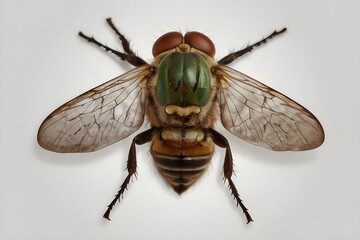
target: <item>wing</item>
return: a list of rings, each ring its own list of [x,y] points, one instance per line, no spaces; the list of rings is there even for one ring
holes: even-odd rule
[[[142,124],[144,119],[146,92],[146,83],[151,73],[150,66],[143,66],[134,69],[103,84],[94,88],[59,107],[46,118],[40,127],[38,133],[38,142],[42,147],[51,151],[60,152],[88,152],[95,151],[114,143],[128,136],[138,129]]]
[[[269,87],[231,68],[222,65],[215,68],[215,74],[220,83],[218,94],[222,123],[227,130],[246,141],[251,143],[257,145],[277,151],[298,151],[312,149],[321,145],[324,140],[324,132],[320,123],[312,113],[294,101],[284,95]]]

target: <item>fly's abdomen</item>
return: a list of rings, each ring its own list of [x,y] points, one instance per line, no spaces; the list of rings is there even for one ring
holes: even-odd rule
[[[192,128],[187,129],[167,128],[158,135],[154,137],[151,148],[151,152],[156,166],[159,172],[169,185],[179,194],[180,194],[186,190],[198,180],[206,170],[209,165],[213,152],[213,141],[209,138],[205,138],[203,133],[200,129]]]

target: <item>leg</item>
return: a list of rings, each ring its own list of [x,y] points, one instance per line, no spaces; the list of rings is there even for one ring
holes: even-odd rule
[[[122,46],[125,52],[126,53],[132,55],[136,55],[130,47],[129,42],[125,37],[125,36],[121,34],[112,22],[111,18],[107,18],[106,20],[107,22],[110,26],[115,32],[116,34],[119,38],[122,44]]]
[[[238,58],[247,53],[253,50],[253,48],[261,45],[262,44],[267,43],[265,42],[275,36],[285,32],[286,30],[286,28],[281,29],[279,32],[275,31],[267,37],[243,49],[236,52],[231,53],[220,60],[218,62],[219,64],[226,65],[232,62],[237,58]]]
[[[231,177],[233,173],[233,161],[231,152],[229,144],[226,138],[218,132],[212,129],[208,129],[209,134],[212,139],[217,146],[218,144],[218,146],[226,149],[224,165],[224,178],[228,181],[231,192],[237,202],[237,205],[241,205],[240,206],[244,213],[247,219],[247,223],[249,223],[253,220],[248,212],[248,210],[242,202],[242,201],[238,192],[232,180],[231,181]]]
[[[103,217],[109,220],[110,220],[109,216],[112,209],[118,199],[120,202],[120,197],[122,197],[125,190],[126,190],[132,176],[132,175],[136,174],[136,169],[137,165],[136,154],[135,144],[140,145],[144,144],[151,141],[153,136],[158,132],[158,128],[152,128],[139,134],[135,136],[132,142],[129,152],[127,164],[128,175],[120,187],[120,188],[114,199],[112,201],[108,206],[107,210],[104,214]]]
[[[135,54],[131,49],[129,45],[129,41],[119,32],[113,24],[110,18],[108,18],[107,21],[108,23],[111,27],[116,33],[119,37],[125,52],[125,53],[120,52],[108,47],[105,45],[99,42],[95,39],[93,37],[89,37],[85,35],[81,32],[79,32],[79,36],[85,39],[89,42],[93,43],[98,46],[105,49],[105,50],[114,54],[119,57],[123,60],[128,62],[134,66],[141,66],[147,64],[144,60],[137,56]]]

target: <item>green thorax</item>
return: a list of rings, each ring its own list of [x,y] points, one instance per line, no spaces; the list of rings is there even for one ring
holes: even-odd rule
[[[187,53],[173,52],[162,59],[158,69],[158,76],[156,88],[156,94],[159,104],[163,106],[170,105],[177,105],[183,107],[191,105],[196,105],[202,107],[208,103],[211,92],[211,75],[209,67],[205,59],[199,53]]]

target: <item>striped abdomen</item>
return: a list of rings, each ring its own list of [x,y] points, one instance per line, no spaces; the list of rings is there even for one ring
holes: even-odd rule
[[[152,142],[151,151],[155,164],[159,172],[170,186],[179,194],[180,194],[186,190],[199,179],[206,170],[209,165],[213,152],[213,143],[211,139],[207,138],[205,139],[200,129],[195,129],[179,130],[171,128],[173,129],[166,129],[160,134],[154,137]]]

